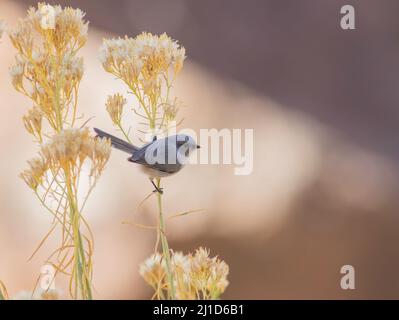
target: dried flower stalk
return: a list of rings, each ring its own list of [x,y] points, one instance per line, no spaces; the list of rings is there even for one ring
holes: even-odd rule
[[[8,298],[8,293],[6,287],[2,281],[0,279],[0,300],[8,300],[9,296]]]
[[[158,36],[147,33],[143,33],[134,38],[122,38],[105,40],[100,50],[100,59],[105,70],[123,81],[128,87],[137,100],[139,107],[132,110],[143,119],[143,123],[153,136],[160,134],[167,134],[171,124],[176,122],[177,115],[181,104],[176,97],[172,96],[171,88],[176,77],[182,69],[185,56],[185,49],[165,34]],[[209,252],[201,248],[196,251],[195,255],[184,256],[180,253],[171,253],[168,244],[162,204],[162,194],[157,192],[158,216],[158,236],[162,249],[162,254],[157,252],[141,265],[140,273],[146,281],[155,291],[154,298],[161,299],[218,299],[227,286],[228,265],[216,258],[209,258]],[[129,142],[130,138],[123,127],[121,122],[123,108],[127,100],[118,94],[109,97],[106,104],[107,110],[114,125],[121,130]],[[156,183],[157,187],[161,188],[161,179],[157,178]]]
[[[193,254],[184,255],[180,252],[173,252],[171,259],[172,263],[172,270],[174,277],[174,283],[176,291],[176,299],[218,299],[225,290],[228,285],[227,277],[229,269],[227,264],[216,257],[210,258],[208,250],[201,247]],[[139,270],[140,274],[144,279],[155,291],[153,298],[162,299],[169,288],[169,283],[166,278],[166,266],[162,256],[156,253],[141,264]]]
[[[130,91],[137,99],[139,103],[139,108],[134,109],[135,113],[145,120],[144,123],[151,131],[154,135],[162,133],[167,129],[169,124],[176,119],[178,107],[178,103],[176,98],[172,99],[170,93],[175,78],[182,69],[185,56],[185,49],[169,37],[165,33],[159,36],[148,33],[143,33],[134,38],[105,39],[100,50],[100,59],[105,70],[123,81],[128,87]],[[114,124],[118,125],[118,123],[114,121]]]
[[[39,155],[28,162],[29,168],[21,173],[21,177],[32,190],[40,202],[53,216],[53,225],[34,253],[38,250],[50,234],[59,227],[61,234],[61,244],[48,258],[46,262],[52,264],[58,273],[64,273],[70,277],[69,292],[73,298],[92,299],[92,266],[93,238],[89,226],[83,216],[83,210],[87,199],[102,172],[110,154],[110,144],[106,141],[100,141],[90,136],[88,129],[83,128],[77,129],[73,128],[77,118],[77,106],[79,85],[83,75],[83,59],[76,55],[87,41],[87,31],[88,23],[84,21],[84,14],[80,9],[65,8],[39,3],[37,8],[30,8],[25,18],[20,20],[15,30],[10,32],[10,40],[17,51],[16,62],[10,69],[13,87],[32,101],[33,107],[23,118],[24,126],[40,145]],[[87,191],[85,195],[81,194],[82,182],[80,178],[86,165],[90,168]]]
[[[134,38],[105,39],[100,50],[100,59],[105,70],[123,81],[138,101],[139,107],[133,110],[140,118],[144,119],[143,123],[153,136],[167,133],[171,123],[175,122],[179,106],[178,100],[171,97],[171,88],[176,77],[182,69],[185,56],[185,49],[164,33],[159,36],[148,33],[143,33]],[[166,265],[166,272],[169,283],[168,298],[176,299],[171,263],[170,252],[166,236],[166,230],[162,207],[162,195],[157,192],[157,199],[159,215],[158,228],[158,236],[161,241],[162,250]],[[130,138],[121,124],[122,110],[126,100],[119,94],[108,99],[107,110],[114,125],[118,127],[130,142]],[[157,177],[156,182],[158,188],[161,188],[161,179]]]

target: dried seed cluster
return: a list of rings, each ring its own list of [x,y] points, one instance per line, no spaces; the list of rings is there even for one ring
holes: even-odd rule
[[[201,247],[193,254],[184,255],[180,252],[174,252],[171,257],[172,269],[176,293],[176,298],[181,299],[218,299],[225,290],[228,285],[227,277],[229,272],[228,265],[217,257],[209,258],[209,251]],[[141,264],[139,271],[144,280],[155,289],[155,298],[161,298],[164,290],[168,290],[168,282],[166,278],[166,267],[165,262],[160,254],[156,253]]]
[[[73,124],[76,115],[77,91],[83,75],[83,59],[77,56],[77,51],[86,43],[88,23],[83,20],[84,14],[80,9],[64,8],[39,3],[37,8],[31,7],[24,19],[20,19],[16,28],[9,34],[11,41],[17,52],[15,64],[10,69],[12,83],[16,90],[31,98],[35,107],[39,108],[50,125],[54,130],[59,131],[66,124]]]
[[[135,95],[140,107],[136,113],[146,120],[144,124],[152,131],[160,131],[168,127],[168,124],[175,120],[179,105],[177,99],[171,97],[170,90],[175,78],[182,68],[185,58],[185,49],[167,35],[165,33],[159,36],[148,33],[143,33],[134,38],[105,39],[100,50],[100,60],[105,70],[119,78],[126,83],[129,88],[131,93]],[[114,123],[120,127],[120,119],[115,116],[119,115],[117,108],[113,108],[110,116]],[[109,113],[109,108],[107,103],[107,108]]]
[[[62,169],[67,172],[71,172],[78,175],[85,161],[89,159],[90,165],[90,176],[96,178],[101,174],[107,161],[108,161],[111,150],[110,144],[108,140],[94,138],[89,134],[89,130],[87,129],[66,129],[55,135],[49,143],[42,146],[39,156],[34,158],[29,161],[29,168],[21,173],[21,176],[28,186],[34,190],[36,190],[43,180],[43,178],[47,171],[51,171],[54,175]]]

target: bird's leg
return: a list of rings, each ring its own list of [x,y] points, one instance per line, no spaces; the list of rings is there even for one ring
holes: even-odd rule
[[[150,182],[151,182],[155,189],[154,191],[153,189],[153,192],[157,192],[161,194],[163,194],[163,188],[158,188],[154,182],[153,179],[150,178]]]

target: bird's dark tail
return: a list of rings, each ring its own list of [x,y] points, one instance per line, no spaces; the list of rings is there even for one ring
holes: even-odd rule
[[[110,139],[111,143],[111,145],[117,149],[118,149],[127,153],[132,154],[139,149],[139,148],[121,139],[107,133],[97,128],[94,128],[95,133],[96,131],[97,137]]]

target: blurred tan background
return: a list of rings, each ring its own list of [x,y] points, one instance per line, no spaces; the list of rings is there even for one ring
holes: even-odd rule
[[[164,181],[166,210],[170,214],[203,207],[205,211],[168,221],[168,235],[173,249],[188,252],[203,244],[230,265],[230,285],[222,297],[226,299],[304,299],[399,298],[399,215],[398,135],[399,61],[399,3],[395,1],[352,0],[356,13],[356,31],[342,31],[339,26],[341,1],[293,0],[275,1],[126,1],[54,1],[81,8],[90,22],[89,41],[82,53],[85,59],[85,75],[81,86],[79,107],[86,117],[96,117],[89,123],[116,134],[106,113],[104,103],[108,94],[127,91],[122,84],[103,71],[96,55],[103,38],[126,34],[133,37],[141,31],[166,32],[186,46],[188,58],[176,86],[176,93],[185,103],[183,128],[253,128],[255,137],[254,172],[248,176],[235,176],[233,166],[200,165],[187,168],[177,175]],[[26,261],[48,229],[51,219],[35,200],[18,175],[37,150],[23,128],[21,118],[31,103],[12,88],[8,72],[14,53],[8,38],[4,35],[0,42],[1,159],[0,176],[0,275],[12,295],[22,290],[31,290],[44,259],[57,243],[55,239],[49,240],[32,262]],[[128,299],[149,298],[151,292],[138,274],[138,266],[154,249],[155,236],[152,231],[121,224],[125,219],[151,225],[156,221],[152,198],[140,210],[137,205],[153,189],[146,178],[118,152],[113,152],[107,168],[89,202],[86,213],[95,234],[94,285],[97,299]],[[33,1],[0,0],[0,17],[12,28]],[[354,265],[356,272],[356,290],[343,291],[340,287],[340,267],[346,264]],[[61,276],[56,286],[67,288]]]

